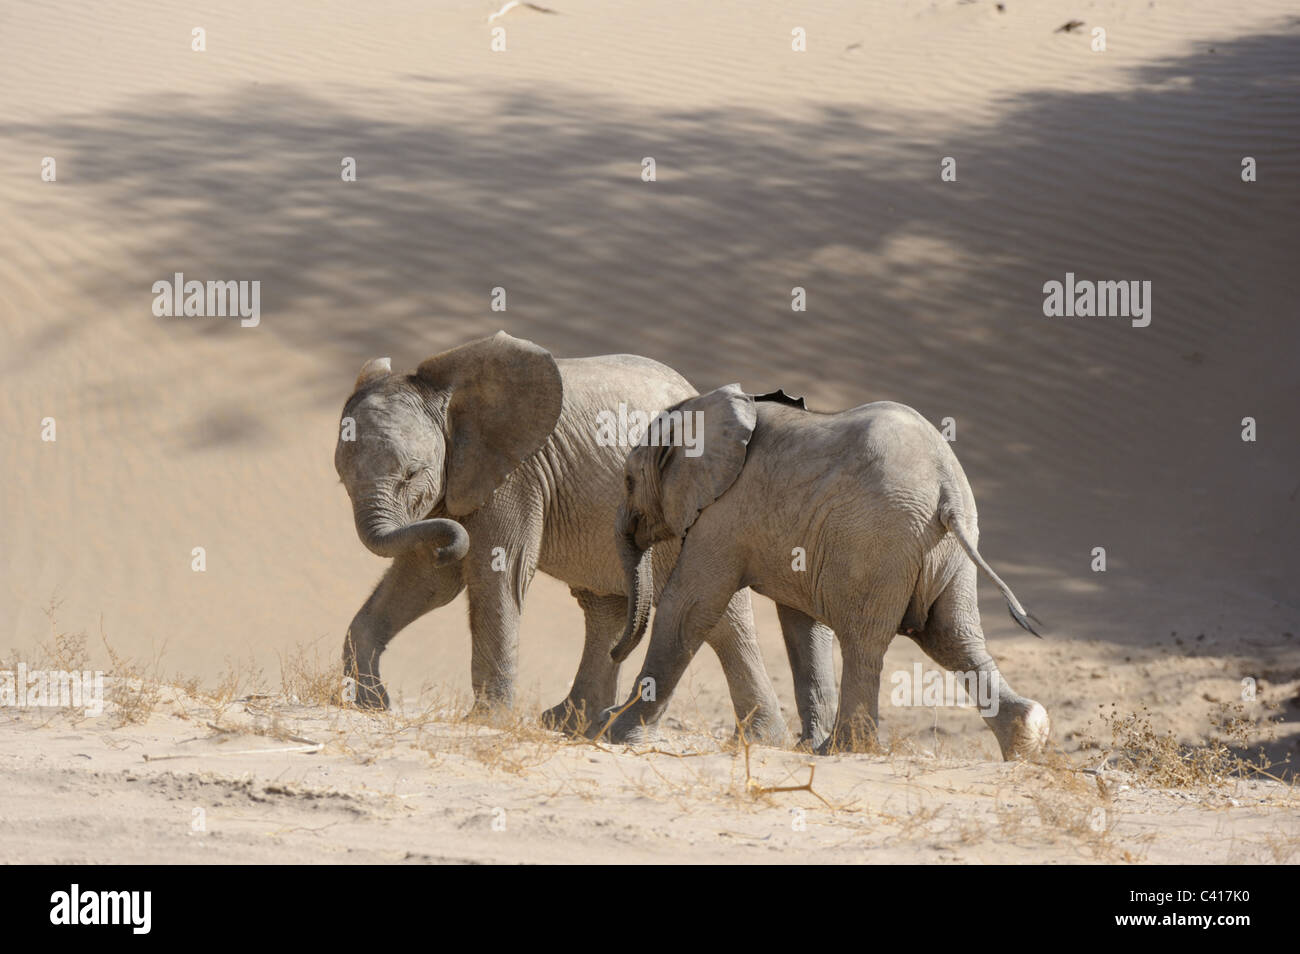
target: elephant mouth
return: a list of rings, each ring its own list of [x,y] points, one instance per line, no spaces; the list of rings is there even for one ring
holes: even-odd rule
[[[621,521],[620,534],[639,552],[644,551],[665,539],[664,535],[655,533],[650,524],[639,511],[628,511],[626,518]]]
[[[634,546],[637,551],[643,551],[652,545],[649,534],[638,512],[630,512],[624,526],[624,535]]]

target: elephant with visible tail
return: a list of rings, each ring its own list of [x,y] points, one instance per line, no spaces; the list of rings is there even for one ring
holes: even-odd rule
[[[660,415],[658,447],[648,442],[632,450],[625,463],[625,494],[616,527],[634,612],[612,657],[622,661],[646,631],[649,605],[643,589],[651,547],[685,538],[672,575],[662,591],[641,676],[654,679],[659,689],[656,700],[635,699],[604,714],[611,741],[642,740],[661,715],[683,671],[736,592],[748,587],[776,601],[782,614],[817,620],[831,628],[840,641],[843,663],[838,712],[822,752],[875,744],[883,655],[896,633],[911,635],[934,661],[954,672],[984,674],[996,695],[986,719],[1007,759],[1033,755],[1046,740],[1050,723],[1043,706],[1014,692],[987,651],[976,599],[977,569],[1000,589],[1016,622],[1033,633],[1032,619],[979,553],[976,508],[971,489],[950,446],[919,413],[898,403],[875,403],[834,414],[813,413],[780,392],[755,398],[732,385],[684,401]],[[694,423],[699,451],[687,455],[681,435]]]
[[[696,393],[678,373],[650,359],[629,355],[560,359],[530,342],[501,333],[430,357],[412,374],[395,374],[386,358],[366,363],[345,406],[334,463],[352,501],[358,536],[371,551],[394,561],[351,623],[344,650],[345,673],[355,678],[358,705],[385,709],[390,701],[379,674],[378,659],[389,641],[409,623],[468,589],[472,643],[471,676],[476,710],[513,705],[517,670],[518,626],[530,583],[537,569],[567,583],[585,615],[585,645],[568,697],[543,715],[555,728],[574,729],[616,702],[618,667],[610,652],[629,615],[625,576],[610,532],[622,494],[622,468],[628,448],[601,438],[598,415],[624,407],[649,419],[662,409]],[[728,675],[733,705],[751,734],[775,743],[786,740],[786,725],[759,653],[748,592],[738,591],[727,599],[701,637],[715,649]],[[810,689],[830,682],[832,635],[808,619],[791,617],[785,626],[806,740],[818,743],[828,730],[835,702]],[[668,577],[680,546],[667,540],[647,556],[638,596],[648,602]]]

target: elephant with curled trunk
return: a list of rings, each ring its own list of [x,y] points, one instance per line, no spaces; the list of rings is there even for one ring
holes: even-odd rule
[[[879,402],[834,414],[814,414],[780,392],[755,398],[734,385],[682,401],[658,419],[658,446],[651,440],[632,450],[625,463],[624,497],[615,538],[627,553],[633,606],[644,607],[637,569],[648,561],[648,548],[685,538],[673,573],[661,594],[641,678],[654,678],[659,690],[655,700],[632,698],[607,731],[611,741],[640,740],[659,717],[691,657],[737,591],[747,587],[776,601],[783,615],[797,613],[830,626],[840,641],[843,663],[838,712],[822,752],[875,743],[881,670],[886,649],[897,632],[912,636],[933,660],[951,671],[983,676],[991,697],[985,718],[1007,759],[1034,754],[1046,739],[1049,723],[1043,706],[1014,692],[987,651],[976,600],[977,568],[1000,589],[1016,621],[1032,633],[1031,617],[979,554],[976,509],[971,489],[950,446],[919,413],[898,403]],[[622,661],[645,632],[647,614],[637,611],[612,655]],[[694,425],[696,451],[689,455],[684,437]]]
[[[649,421],[659,410],[696,393],[678,373],[650,359],[629,355],[560,359],[530,342],[501,333],[430,357],[411,374],[395,374],[386,358],[365,365],[345,406],[334,462],[352,502],[358,536],[371,551],[394,561],[351,623],[344,650],[345,673],[355,678],[358,705],[385,709],[390,702],[378,670],[379,657],[393,636],[414,620],[468,589],[472,647],[471,675],[476,710],[512,705],[516,683],[518,627],[529,585],[537,569],[567,583],[585,615],[585,646],[569,696],[543,715],[548,725],[572,730],[615,703],[619,667],[609,652],[629,616],[625,571],[610,531],[622,495],[622,466],[628,447],[602,437],[601,415],[642,414]],[[777,743],[786,737],[786,725],[759,653],[748,592],[732,593],[702,637],[716,650],[728,674],[733,706],[753,734]],[[817,743],[828,729],[834,703],[818,694],[831,672],[831,634],[810,620],[791,617],[784,629],[799,687],[805,739]],[[667,540],[641,561],[634,615],[646,610],[673,566],[680,546]]]

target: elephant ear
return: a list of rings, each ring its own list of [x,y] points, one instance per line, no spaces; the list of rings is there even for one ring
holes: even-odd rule
[[[538,450],[550,436],[560,416],[563,392],[560,373],[552,354],[535,344],[500,332],[496,336],[474,341],[427,359],[417,368],[416,376],[437,389],[450,391],[447,415],[447,480],[444,502],[449,515],[459,518],[481,507],[522,461]]]
[[[391,359],[387,357],[370,359],[362,368],[354,385],[354,392],[374,382],[391,374]]]
[[[659,456],[661,501],[665,523],[678,537],[683,536],[696,520],[700,512],[724,493],[738,477],[745,462],[747,447],[756,423],[754,400],[735,383],[683,402],[677,407],[660,415],[660,443],[667,445]],[[698,443],[695,448],[684,446],[682,427],[691,428],[685,433]],[[667,437],[665,421],[670,421],[672,440]]]

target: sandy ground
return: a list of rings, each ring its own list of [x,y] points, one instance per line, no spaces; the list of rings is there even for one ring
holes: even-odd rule
[[[1049,707],[1063,757],[1078,759],[1099,711],[1141,712],[1188,744],[1209,738],[1213,711],[1258,681],[1246,715],[1280,717],[1267,758],[1295,756],[1300,730],[1300,448],[1296,255],[1300,197],[1300,19],[1295,4],[1094,0],[819,4],[554,1],[554,16],[517,8],[503,17],[508,51],[490,51],[489,2],[227,3],[202,10],[130,0],[115,4],[11,3],[0,9],[0,432],[0,646],[27,660],[51,633],[43,610],[55,600],[58,631],[89,634],[93,664],[110,669],[99,633],[120,653],[214,685],[232,668],[263,669],[273,692],[282,656],[337,655],[346,625],[384,567],[358,543],[331,463],[339,410],[363,361],[389,354],[398,368],[500,327],[565,356],[635,351],[672,364],[703,390],[735,380],[755,391],[784,387],[823,411],[888,398],[958,423],[956,449],[980,502],[981,550],[1051,630],[1040,642],[1014,628],[991,587],[982,588],[989,645],[1016,686]],[[716,750],[729,731],[726,690],[714,658],[699,656],[674,703],[674,752],[698,739],[712,754],[682,759],[545,743],[546,758],[511,771],[464,753],[470,733],[449,703],[417,743],[388,744],[384,725],[327,709],[287,713],[323,751],[231,756],[226,751],[286,744],[272,735],[233,739],[159,705],[142,725],[0,713],[0,820],[23,819],[25,835],[0,847],[0,860],[378,860],[787,859],[886,860],[1280,860],[1267,839],[1295,837],[1284,790],[1163,794],[1133,780],[1109,845],[1060,823],[1005,830],[999,805],[1033,806],[1063,790],[1062,770],[997,764],[993,740],[971,711],[884,708],[884,735],[910,752],[818,760],[818,788],[838,813],[805,793],[753,797],[734,754]],[[580,654],[581,616],[563,584],[539,577],[530,593],[520,645],[525,719],[563,697]],[[409,700],[467,693],[469,642],[463,600],[411,625],[385,656],[384,675]],[[1153,324],[1043,318],[1041,286],[1065,274],[1153,281]],[[262,281],[262,323],[154,318],[151,285],[174,274]],[[793,719],[789,674],[771,604],[755,599],[769,668]],[[806,756],[756,749],[761,784],[801,784]],[[885,669],[908,669],[922,654],[898,639]],[[208,837],[187,834],[190,809],[210,805]],[[904,821],[924,805],[940,819],[917,830]],[[485,830],[492,807],[506,809],[507,834]],[[808,288],[808,312],[790,312],[791,286]],[[508,288],[509,311],[490,311],[492,287]],[[340,181],[341,157],[357,158],[358,182]],[[957,158],[957,182],[939,181],[942,157]],[[1257,159],[1258,181],[1241,182],[1241,157]],[[642,157],[656,157],[658,181],[640,181]],[[807,53],[790,51],[792,28],[807,29]],[[201,747],[213,757],[143,761]],[[803,807],[808,831],[792,833],[790,807]],[[57,182],[41,181],[42,158],[57,160]],[[1245,416],[1258,421],[1258,441],[1240,440]],[[1092,27],[1107,29],[1107,50],[1090,49]],[[206,52],[191,51],[192,28],[206,30]],[[195,546],[207,550],[206,572],[190,569]]]
[[[1300,801],[1295,790],[1272,782],[1245,781],[1193,792],[1152,788],[1121,772],[1089,774],[1054,766],[949,758],[923,752],[877,757],[850,755],[821,758],[761,747],[729,746],[702,733],[669,731],[665,743],[642,749],[570,741],[520,723],[503,729],[467,724],[436,708],[378,719],[343,710],[253,700],[215,708],[168,690],[144,724],[113,727],[111,717],[77,723],[6,719],[0,732],[0,814],[8,821],[4,860],[22,863],[392,863],[990,863],[1274,863],[1300,860]]]

